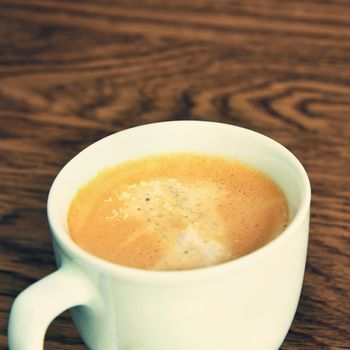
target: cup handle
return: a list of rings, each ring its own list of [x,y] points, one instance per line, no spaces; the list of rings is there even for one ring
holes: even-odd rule
[[[8,344],[10,350],[42,350],[44,345],[44,339],[47,328],[54,318],[67,309],[76,306],[89,304],[92,298],[92,289],[85,277],[75,270],[63,266],[60,269],[35,283],[20,293],[13,303],[10,314],[8,334]]]

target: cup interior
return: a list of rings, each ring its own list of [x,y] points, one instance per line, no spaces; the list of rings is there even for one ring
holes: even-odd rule
[[[172,121],[145,125],[125,130],[107,137],[89,146],[68,162],[58,175],[51,188],[48,203],[48,212],[50,224],[54,234],[64,234],[69,238],[67,223],[67,213],[71,202],[79,188],[105,168],[114,166],[122,162],[158,154],[180,152],[191,152],[225,157],[241,161],[252,166],[261,171],[273,179],[285,194],[289,205],[290,223],[294,220],[299,211],[307,209],[310,199],[310,188],[308,178],[302,166],[292,153],[278,143],[263,135],[250,130],[226,124],[197,121]]]

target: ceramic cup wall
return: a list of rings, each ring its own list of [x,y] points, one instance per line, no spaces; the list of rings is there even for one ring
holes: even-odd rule
[[[82,151],[65,166],[55,180],[51,188],[48,201],[48,213],[58,270],[28,288],[17,297],[11,310],[9,326],[9,345],[11,350],[43,350],[44,335],[49,323],[64,310],[71,308],[74,321],[84,341],[90,350],[274,350],[279,348],[287,333],[295,314],[302,286],[306,258],[309,227],[310,186],[307,174],[298,160],[286,149],[276,142],[256,132],[226,124],[196,121],[173,121],[140,126],[114,134],[99,141]],[[195,270],[158,272],[130,268],[110,263],[93,256],[79,248],[69,237],[66,219],[68,207],[77,189],[106,167],[125,161],[148,155],[187,151],[229,157],[243,161],[266,173],[279,185],[286,195],[290,210],[291,222],[282,234],[270,243],[250,254],[227,263]]]

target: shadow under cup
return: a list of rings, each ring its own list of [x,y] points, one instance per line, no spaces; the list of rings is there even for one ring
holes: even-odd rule
[[[81,152],[66,165],[57,177],[51,189],[48,202],[48,212],[58,266],[75,265],[89,281],[99,298],[95,306],[74,308],[72,312],[75,321],[86,344],[92,349],[112,349],[125,350],[211,350],[215,348],[222,350],[242,349],[263,350],[278,349],[290,327],[298,302],[302,285],[306,256],[309,222],[310,188],[308,177],[299,161],[285,148],[271,139],[250,130],[219,123],[195,121],[176,121],[144,125],[117,133],[98,141]],[[91,255],[72,242],[68,233],[67,214],[69,206],[78,189],[107,167],[111,167],[123,162],[148,156],[175,152],[191,152],[225,157],[244,162],[263,172],[275,181],[285,194],[288,202],[290,221],[288,227],[276,239],[254,252],[230,262],[200,269],[181,271],[151,271],[135,269],[110,263]]]

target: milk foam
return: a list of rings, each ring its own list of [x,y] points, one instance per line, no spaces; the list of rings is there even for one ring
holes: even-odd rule
[[[215,183],[203,181],[196,181],[192,183],[184,183],[174,178],[149,181],[142,181],[138,183],[129,185],[120,194],[115,192],[114,197],[108,197],[104,202],[119,201],[118,209],[113,208],[111,213],[107,216],[105,220],[136,220],[143,223],[142,230],[136,231],[126,239],[129,244],[136,240],[139,236],[144,234],[144,230],[153,235],[162,243],[169,246],[168,253],[157,262],[156,268],[165,269],[170,266],[178,268],[190,268],[200,265],[205,266],[227,260],[230,255],[228,248],[220,242],[220,238],[224,233],[225,227],[216,209],[227,192]]]

